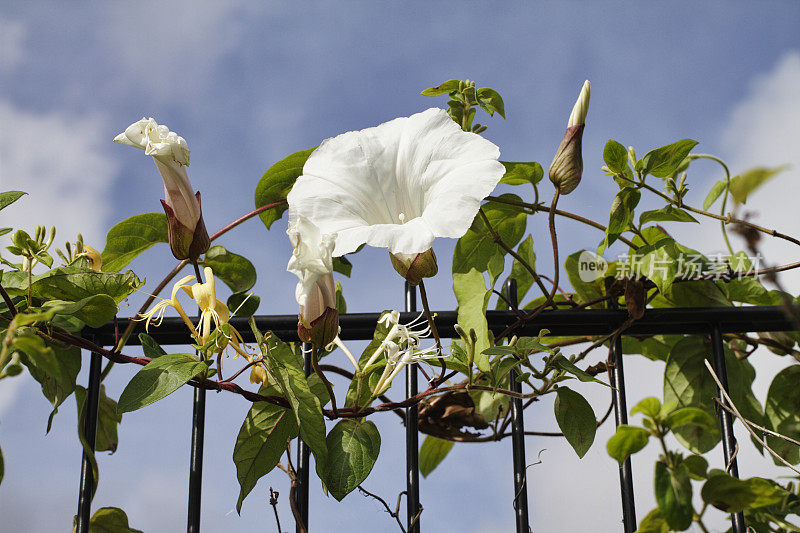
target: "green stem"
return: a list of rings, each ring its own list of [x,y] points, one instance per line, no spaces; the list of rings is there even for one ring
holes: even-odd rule
[[[321,380],[326,388],[331,400],[331,408],[334,418],[338,418],[339,416],[335,397],[332,385],[328,380],[320,368],[318,361],[318,351],[316,346],[312,345],[312,350],[310,355],[312,367],[314,371]]]
[[[730,172],[728,167],[724,161],[717,157],[710,154],[695,154],[688,156],[692,159],[706,159],[714,161],[721,165],[724,170],[726,177],[725,188],[723,194],[722,207],[721,205],[720,215],[724,215],[725,213],[730,185]],[[725,222],[721,221],[720,223],[723,237],[727,247],[731,256],[733,256],[734,252],[728,236]]]

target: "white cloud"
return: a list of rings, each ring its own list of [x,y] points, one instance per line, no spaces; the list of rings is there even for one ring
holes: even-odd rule
[[[20,63],[23,57],[23,41],[25,37],[25,27],[21,22],[8,19],[0,16],[0,56],[0,71],[5,70],[11,70]]]
[[[54,224],[58,231],[56,241],[61,247],[66,239],[74,240],[78,232],[82,233],[87,243],[93,243],[100,249],[103,245],[109,205],[110,189],[119,167],[106,153],[113,145],[109,138],[104,138],[104,121],[99,115],[85,116],[60,111],[40,113],[20,109],[0,99],[0,123],[6,125],[5,141],[0,146],[0,189],[5,190],[20,190],[30,193],[0,213],[0,227],[8,226],[33,230],[37,224],[49,226]]]
[[[800,99],[797,94],[800,83],[800,51],[792,51],[785,54],[771,71],[755,79],[746,98],[734,108],[729,119],[723,128],[722,145],[733,173],[738,173],[754,166],[777,166],[788,163],[790,168],[754,193],[745,210],[757,212],[756,222],[790,235],[800,235],[800,219],[797,215],[797,202],[800,197],[800,134],[797,129],[800,122]],[[800,255],[800,250],[797,246],[772,238],[764,238],[762,248],[767,260],[771,264],[796,261]],[[781,278],[790,290],[800,289],[800,276],[794,273],[786,273]]]

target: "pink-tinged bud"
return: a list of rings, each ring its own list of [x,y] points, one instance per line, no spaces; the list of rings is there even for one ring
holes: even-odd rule
[[[202,213],[195,223],[194,227],[190,227],[182,222],[173,208],[165,200],[161,200],[162,206],[165,212],[168,223],[168,231],[170,248],[174,256],[180,260],[188,259],[195,260],[201,255],[207,251],[210,246],[210,239],[203,221]],[[196,199],[199,207],[201,196],[199,190],[196,194]]]
[[[305,342],[310,342],[319,347],[324,347],[331,343],[339,333],[338,312],[336,308],[336,301],[335,288],[332,274],[326,274],[319,277],[307,294],[298,296],[299,309],[298,336]],[[299,289],[302,284],[297,284]]]
[[[164,184],[164,199],[162,203],[168,219],[170,247],[177,260],[190,259],[195,260],[209,248],[210,241],[202,219],[199,191],[196,194],[189,181],[185,166],[189,164],[189,151],[186,141],[163,125],[159,125],[153,118],[144,118],[130,126],[115,138],[116,142],[145,150],[146,155],[152,156]]]
[[[304,217],[290,218],[290,226],[287,232],[293,247],[293,253],[286,269],[299,277],[295,294],[299,307],[298,336],[305,342],[311,342],[321,348],[331,343],[339,333],[338,314],[336,307],[336,294],[332,271],[332,251],[335,245],[335,235],[321,234],[317,226]]]
[[[580,182],[583,168],[582,157],[582,138],[590,97],[590,83],[586,81],[571,113],[567,128],[549,169],[549,178],[563,196],[574,190]]]
[[[421,282],[423,278],[436,276],[438,269],[438,265],[432,247],[424,252],[413,254],[408,254],[398,253],[394,254],[390,253],[390,259],[395,270],[412,285],[416,286]]]

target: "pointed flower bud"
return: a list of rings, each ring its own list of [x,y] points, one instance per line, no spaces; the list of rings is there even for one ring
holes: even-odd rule
[[[584,84],[579,97],[574,106],[570,116],[567,129],[549,168],[549,177],[561,194],[569,194],[578,186],[582,173],[582,138],[590,97],[590,84],[587,79]]]
[[[435,255],[432,248],[420,253],[415,254],[395,253],[390,253],[391,262],[395,270],[412,285],[415,286],[421,282],[423,278],[435,276],[438,271],[438,267]]]
[[[189,181],[185,167],[189,164],[189,151],[186,141],[163,125],[159,125],[153,118],[143,118],[130,126],[113,140],[125,145],[143,149],[146,155],[152,156],[163,181],[165,199],[161,201],[168,220],[170,248],[177,259],[196,259],[209,248],[210,242],[202,217],[200,193],[195,193]]]
[[[329,344],[337,337],[339,330],[335,288],[332,273],[332,252],[335,245],[335,235],[322,235],[318,227],[304,217],[300,216],[290,219],[290,227],[287,232],[294,249],[286,270],[295,274],[299,279],[295,294],[299,307],[298,336],[305,342],[311,342],[320,348]]]

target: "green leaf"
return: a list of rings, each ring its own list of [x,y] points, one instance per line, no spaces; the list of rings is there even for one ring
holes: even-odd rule
[[[751,193],[770,179],[779,173],[787,169],[789,165],[784,165],[779,167],[769,168],[760,167],[751,169],[731,179],[730,186],[730,192],[735,201],[739,203],[744,204]]]
[[[783,489],[773,482],[766,479],[756,477],[743,480],[738,479],[727,474],[720,470],[713,470],[701,491],[701,495],[704,501],[723,511],[730,513],[737,513],[747,509],[757,508],[779,503],[789,494]]]
[[[712,187],[705,199],[703,203],[703,210],[707,210],[719,197],[723,193],[725,189],[726,184],[726,180],[720,180],[715,183]]]
[[[229,251],[219,245],[215,245],[210,247],[206,253],[202,262],[203,266],[212,268],[215,276],[225,282],[234,294],[250,290],[254,285],[257,277],[255,268],[249,260],[244,257]]]
[[[564,386],[557,388],[557,395],[554,405],[555,416],[559,427],[578,456],[582,458],[592,445],[595,437],[597,423],[593,409],[582,395]]]
[[[113,272],[120,271],[139,255],[157,243],[169,243],[167,218],[164,213],[146,213],[133,216],[114,225],[107,233],[105,247],[101,253],[103,270]]]
[[[89,525],[89,533],[144,533],[140,530],[131,528],[126,513],[121,509],[113,507],[104,507],[97,510],[91,518]]]
[[[227,301],[227,306],[231,312],[233,314],[237,316],[254,316],[260,304],[260,297],[254,294],[246,292],[239,292],[231,295]]]
[[[106,395],[105,386],[101,384],[99,393],[97,426],[96,430],[95,451],[99,452],[108,451],[114,453],[118,446],[118,435],[117,426],[122,420],[122,415],[117,412],[117,403]],[[87,391],[84,387],[78,385],[75,389],[75,395],[79,414],[79,418],[83,418]],[[83,433],[83,426],[79,425],[79,433]]]
[[[627,230],[633,221],[635,208],[638,204],[641,197],[640,191],[634,188],[626,187],[619,191],[616,195],[611,207],[607,233],[615,238],[610,239],[609,245],[615,240],[618,235]]]
[[[643,225],[649,222],[667,221],[690,222],[699,223],[696,219],[683,209],[677,208],[671,205],[668,205],[659,209],[643,212],[639,218],[639,226]]]
[[[769,388],[765,405],[765,414],[771,430],[796,440],[800,440],[800,392],[800,365],[792,365],[779,372],[772,381]],[[800,447],[776,437],[768,436],[767,443],[771,448],[792,465],[800,463]],[[776,459],[774,464],[781,464]]]
[[[199,361],[195,355],[179,354],[163,355],[144,366],[131,380],[123,391],[119,399],[118,412],[123,413],[133,411],[155,402],[169,395],[190,380],[208,369],[212,361]]]
[[[98,328],[104,325],[117,314],[118,307],[113,298],[105,294],[98,294],[96,295],[87,297],[75,302],[71,302],[60,300],[51,300],[45,303],[45,307],[53,310],[56,314],[63,315],[74,316],[91,327]]]
[[[424,96],[434,97],[456,91],[460,88],[459,87],[460,81],[456,79],[451,79],[437,86],[433,87],[423,90],[420,94]]]
[[[49,432],[54,415],[58,412],[58,407],[71,395],[75,388],[75,382],[81,367],[81,356],[80,349],[76,347],[70,347],[63,349],[49,346],[38,336],[31,334],[25,334],[16,336],[11,349],[25,354],[20,360],[28,369],[31,375],[41,386],[43,394],[54,407],[48,419],[47,430]]]
[[[692,479],[699,480],[705,479],[707,477],[708,463],[704,457],[700,455],[690,455],[683,460],[683,464],[685,465],[689,474]]]
[[[467,332],[474,330],[477,336],[477,342],[475,348],[475,363],[481,371],[488,372],[489,368],[488,356],[484,355],[483,351],[489,347],[488,334],[488,323],[485,315],[491,291],[486,289],[484,275],[473,267],[468,273],[453,273],[453,289],[458,302],[457,319],[458,324]]]
[[[613,173],[628,177],[632,177],[632,173],[628,161],[628,151],[623,145],[616,141],[612,140],[608,140],[604,147],[603,158],[606,165]]]
[[[681,464],[672,472],[664,462],[659,460],[655,466],[655,492],[656,500],[662,516],[668,525],[673,529],[680,531],[686,530],[691,525],[694,512],[692,505],[692,488],[686,467]]]
[[[327,437],[328,456],[329,460],[325,478],[326,486],[332,495],[339,501],[352,491],[367,478],[372,469],[380,451],[380,435],[375,424],[371,421],[348,419],[343,419],[334,426]]]
[[[255,192],[255,206],[258,208],[281,201],[286,199],[297,178],[302,174],[303,166],[310,155],[316,147],[293,153],[272,165],[264,174],[257,185]],[[288,207],[286,203],[267,210],[259,214],[262,221],[269,230],[272,223],[281,218],[282,214]]]
[[[630,413],[632,415],[639,413],[641,413],[648,417],[655,418],[659,415],[661,408],[661,403],[656,397],[648,397],[638,402],[633,408]]]
[[[620,463],[624,462],[627,457],[641,450],[647,445],[650,435],[650,433],[644,428],[622,424],[618,426],[615,435],[610,438],[607,444],[607,451],[609,455]]]
[[[289,440],[295,438],[299,432],[297,422],[291,410],[266,402],[255,402],[249,411],[241,427],[234,446],[233,457],[237,472],[237,478],[240,485],[240,491],[236,507],[239,514],[244,499],[252,490],[260,478],[272,471],[285,451]],[[261,388],[260,394],[276,394],[276,389]]]
[[[163,348],[151,337],[145,333],[140,333],[138,337],[142,346],[145,357],[154,359],[167,354],[166,353]]]
[[[577,294],[576,303],[584,303],[598,299],[605,295],[605,289],[602,275],[593,281],[584,281],[581,276],[581,266],[582,255],[587,255],[591,254],[591,257],[597,257],[593,254],[582,250],[569,255],[564,262],[564,267],[570,283]],[[592,307],[601,307],[604,305],[602,302]]]
[[[502,98],[498,92],[493,89],[486,87],[477,89],[477,95],[479,106],[492,116],[496,111],[501,117],[505,118],[504,103]]]
[[[468,273],[473,267],[480,272],[485,272],[493,256],[499,253],[504,255],[504,251],[494,241],[481,216],[477,215],[470,229],[457,241],[453,257],[453,273]],[[506,204],[494,202],[490,202],[482,207],[487,219],[506,245],[513,248],[521,239],[525,232],[527,216],[520,208]],[[522,201],[518,196],[511,194],[504,194],[499,197],[520,202]]]
[[[501,162],[505,168],[505,173],[500,182],[509,185],[517,185],[530,184],[536,187],[543,177],[543,170],[540,164],[536,162]]]
[[[638,529],[637,528],[636,533],[670,533],[670,528],[664,520],[659,509],[655,508],[649,512],[641,522]]]
[[[333,257],[332,260],[333,271],[340,273],[348,277],[350,277],[352,269],[352,264],[346,257],[343,256],[339,257]]]
[[[668,177],[675,172],[689,153],[699,143],[691,139],[683,139],[672,144],[660,147],[650,151],[642,159],[642,173],[651,175],[662,178]]]
[[[32,296],[48,300],[61,300],[77,302],[85,298],[99,294],[105,294],[112,297],[117,304],[143,285],[143,281],[139,280],[131,270],[124,273],[98,272],[91,270],[73,267],[60,267],[35,277],[32,286]]]
[[[674,344],[667,361],[664,373],[664,403],[676,402],[679,407],[696,407],[702,409],[711,416],[715,414],[714,399],[716,392],[716,386],[704,363],[711,351],[705,340],[697,336],[689,336]],[[702,454],[711,450],[720,441],[720,435],[716,427],[712,430],[700,425],[689,425],[672,430],[678,441],[694,453]]]
[[[517,281],[517,298],[520,303],[535,281],[529,270],[519,261],[515,258],[512,264],[512,268],[509,277]],[[517,254],[535,270],[536,258],[533,248],[533,240],[531,235],[528,235],[519,245],[517,249]],[[499,300],[498,304],[505,308],[505,303]]]
[[[454,445],[453,441],[444,440],[428,435],[423,442],[419,451],[419,468],[423,478],[427,477],[441,462],[448,454]]]
[[[270,332],[263,336],[263,345],[270,356],[263,358],[267,363],[269,373],[289,402],[299,428],[299,435],[309,447],[314,456],[317,472],[321,479],[325,479],[328,452],[325,437],[326,431],[321,402],[318,396],[312,392],[304,372],[302,362],[289,347]]]
[[[4,209],[4,208],[13,203],[23,196],[27,194],[26,192],[18,191],[8,191],[4,192],[0,192],[0,210]]]
[[[558,354],[550,360],[550,364],[558,369],[573,375],[579,380],[583,382],[596,382],[611,387],[609,385],[582,370],[564,356],[564,355]]]
[[[671,412],[664,420],[664,425],[673,430],[680,427],[688,425],[693,425],[700,426],[709,431],[713,432],[717,430],[717,422],[715,418],[704,410],[694,407],[684,407]]]

